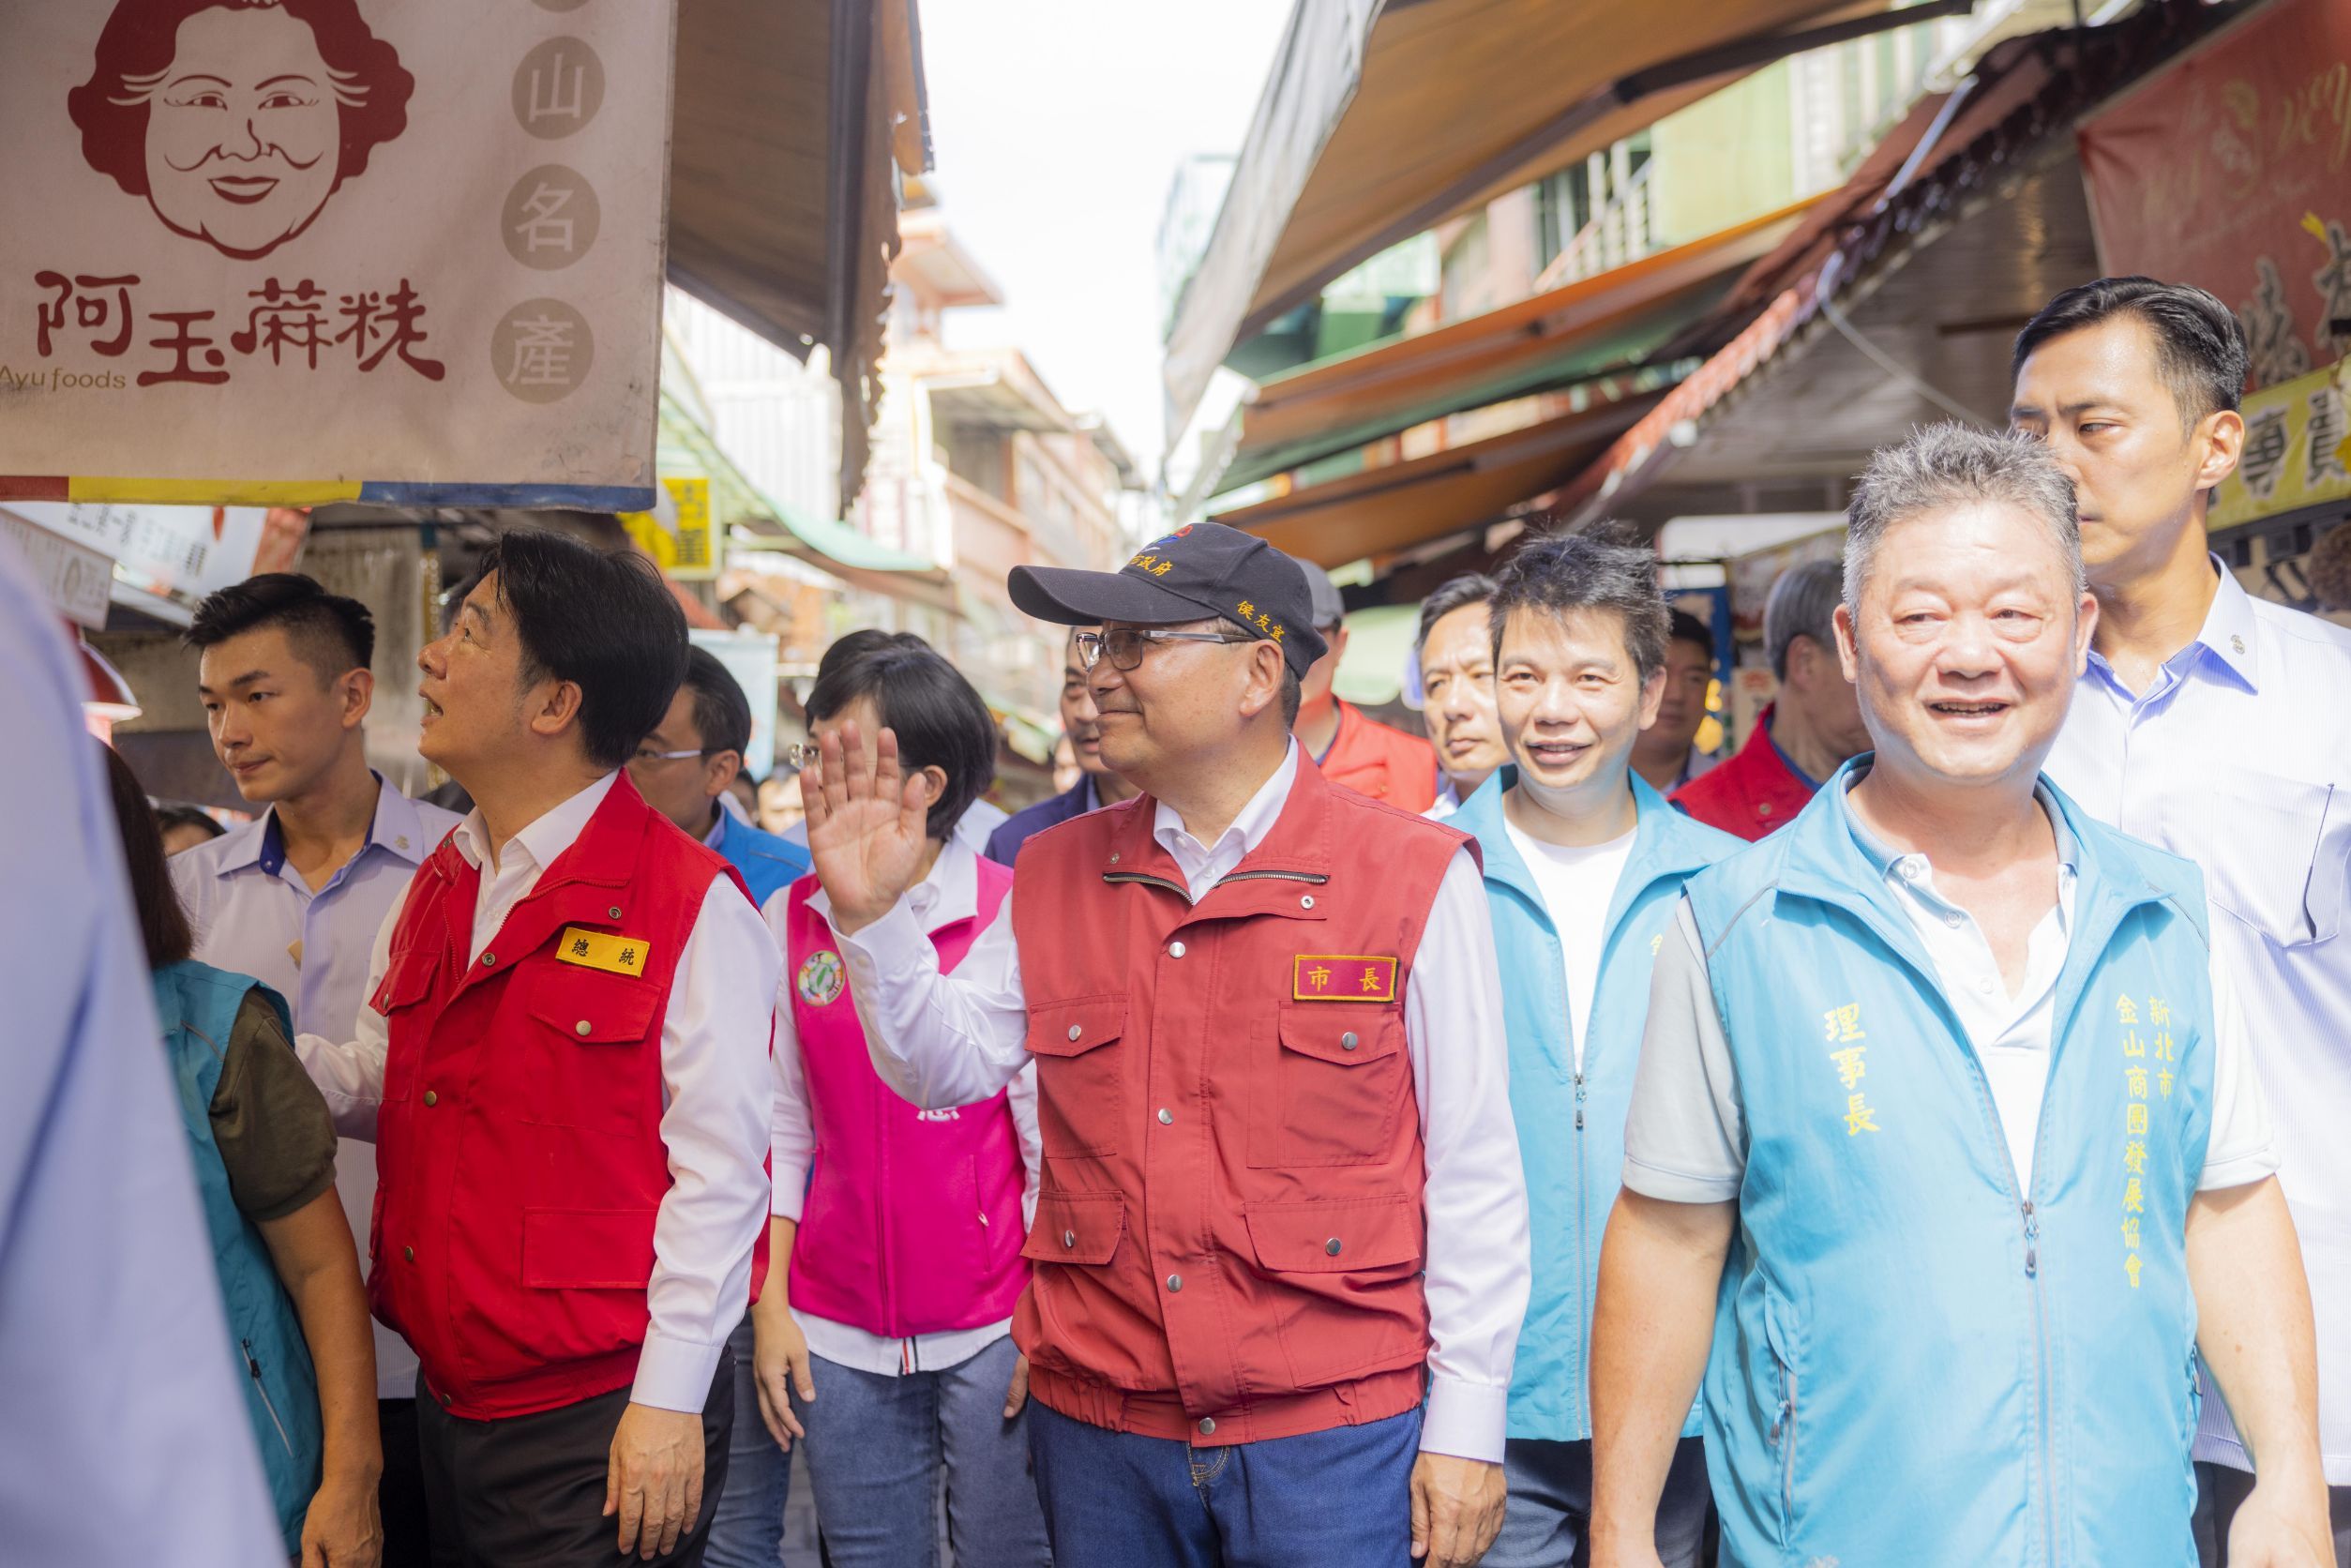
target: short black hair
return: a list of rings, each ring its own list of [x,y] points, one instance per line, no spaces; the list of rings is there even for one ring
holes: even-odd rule
[[[909,632],[894,632],[867,626],[847,633],[828,646],[820,658],[817,673],[819,681],[839,666],[864,657],[876,651],[890,648],[933,652],[929,644],[919,636]]]
[[[97,742],[104,755],[111,797],[125,854],[125,862],[148,965],[155,970],[191,957],[194,940],[191,925],[168,867],[162,835],[145,792],[128,763],[112,747]]]
[[[200,651],[258,627],[275,626],[283,629],[297,656],[311,666],[324,683],[371,663],[375,629],[370,611],[357,599],[332,594],[309,575],[282,572],[262,574],[211,594],[201,602],[182,641]]]
[[[684,685],[693,692],[693,719],[702,750],[707,754],[731,749],[741,757],[748,753],[754,723],[748,698],[722,662],[704,647],[689,645]]]
[[[895,731],[901,766],[911,772],[936,765],[946,775],[946,787],[927,816],[926,831],[929,837],[944,842],[972,805],[994,782],[999,734],[986,701],[955,666],[912,634],[852,633],[869,640],[846,656],[835,660],[829,649],[804,706],[811,726],[830,718],[862,697],[871,701],[881,724]]]
[[[158,832],[167,835],[175,828],[193,827],[203,830],[208,838],[224,836],[226,830],[218,820],[199,807],[184,805],[157,806],[154,812]]]
[[[1454,611],[1492,600],[1498,586],[1492,578],[1483,573],[1466,572],[1446,580],[1423,600],[1413,649],[1417,652],[1424,649],[1437,623]]]
[[[1668,616],[1667,642],[1680,641],[1692,643],[1705,650],[1711,660],[1716,651],[1712,631],[1706,623],[1688,611],[1680,609],[1670,609]]]
[[[1510,613],[1521,610],[1555,615],[1584,610],[1614,610],[1622,617],[1624,641],[1643,682],[1663,669],[1668,635],[1669,612],[1657,580],[1657,559],[1652,550],[1632,542],[1626,526],[1604,521],[1586,531],[1535,536],[1500,569],[1491,609],[1494,655],[1499,662],[1503,633]]]
[[[627,761],[644,736],[658,726],[686,672],[687,643],[684,613],[648,558],[631,551],[604,552],[561,534],[536,529],[517,529],[499,535],[485,551],[467,592],[495,572],[499,599],[518,627],[524,680],[552,679],[576,683],[581,689],[580,718],[583,749],[590,762],[614,769]]]
[[[2117,316],[2132,316],[2146,324],[2157,340],[2159,371],[2172,393],[2185,425],[2192,426],[2210,414],[2238,409],[2251,360],[2247,339],[2236,315],[2215,294],[2193,285],[2163,282],[2142,275],[2101,279],[2062,291],[2027,323],[2016,339],[2012,360],[2012,384],[2033,352],[2051,339],[2100,324]]]

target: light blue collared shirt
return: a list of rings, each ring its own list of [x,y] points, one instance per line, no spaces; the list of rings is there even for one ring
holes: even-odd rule
[[[350,1039],[365,1000],[371,945],[380,927],[404,895],[415,868],[460,820],[453,812],[408,798],[378,776],[379,795],[366,843],[316,891],[287,860],[274,807],[256,821],[172,857],[170,865],[198,939],[193,957],[222,969],[250,975],[278,990],[292,1006],[296,1033]],[[337,1189],[356,1242],[364,1274],[376,1176],[374,1145],[344,1138],[337,1149]],[[418,1361],[400,1336],[377,1322],[374,1327],[379,1397],[413,1398]]]
[[[286,1560],[249,1422],[157,1017],[104,772],[79,706],[84,679],[51,608],[31,584],[12,546],[0,543],[0,729],[15,750],[0,777],[0,940],[8,966],[7,1094],[0,1094],[0,1530],[8,1561],[96,1568],[240,1568]]]
[[[2102,657],[2092,653],[2046,773],[2087,811],[2202,866],[2212,908],[2214,956],[2232,969],[2282,1157],[2281,1180],[2298,1230],[2318,1328],[2321,1444],[2329,1485],[2351,1485],[2351,630],[2250,596],[2215,557],[2219,589],[2197,638],[2163,665],[2144,693],[2130,692]],[[2194,1455],[2250,1470],[2223,1403],[2208,1391]]]

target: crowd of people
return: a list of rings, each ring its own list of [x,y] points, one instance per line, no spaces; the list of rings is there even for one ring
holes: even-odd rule
[[[2331,1113],[2350,1109],[2351,632],[2249,596],[2206,550],[2206,505],[2241,449],[2245,339],[2221,302],[2190,287],[2114,279],[2062,294],[2018,338],[2012,431],[1937,426],[1876,455],[1853,490],[1844,558],[1785,572],[1764,615],[1776,701],[1719,763],[1695,748],[1714,656],[1709,626],[1667,607],[1651,550],[1611,528],[1545,535],[1426,596],[1414,639],[1425,741],[1333,695],[1345,609],[1324,572],[1213,522],[1177,528],[1114,572],[1017,567],[1012,598],[1064,636],[1065,791],[1010,817],[987,805],[999,743],[987,707],[953,664],[912,635],[859,631],[828,649],[807,699],[798,827],[767,833],[743,803],[751,708],[645,562],[527,529],[502,535],[421,658],[422,754],[465,792],[465,815],[405,797],[369,767],[369,612],[297,574],[261,576],[206,599],[188,634],[215,750],[258,818],[237,828],[153,809],[120,756],[76,757],[38,640],[3,646],[37,784],[85,803],[50,854],[124,867],[131,913],[110,914],[108,879],[14,882],[0,928],[34,952],[32,1112],[7,1113],[0,1370],[13,1392],[0,1514],[39,1561],[776,1565],[796,1449],[837,1568],[931,1563],[942,1521],[959,1565],[1095,1565],[2206,1563],[2351,1566],[2351,1168]],[[113,979],[127,941],[143,952],[177,1111],[116,1062],[146,1016]],[[119,1300],[162,1278],[176,1303],[160,1328]],[[69,1400],[76,1345],[122,1362]],[[171,1471],[136,1500],[83,1468]],[[88,843],[92,795],[113,801],[119,852]]]

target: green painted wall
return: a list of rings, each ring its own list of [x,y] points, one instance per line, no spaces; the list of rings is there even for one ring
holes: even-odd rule
[[[1653,219],[1660,246],[1680,245],[1790,204],[1801,193],[1794,190],[1790,69],[1781,61],[1658,122],[1651,132]]]

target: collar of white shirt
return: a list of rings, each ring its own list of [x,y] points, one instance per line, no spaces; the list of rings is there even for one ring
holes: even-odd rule
[[[1973,917],[1942,896],[1935,886],[1933,867],[1925,854],[1898,852],[1872,833],[1846,801],[1844,816],[1855,843],[1897,895],[1950,927],[1963,926]],[[2046,782],[2036,783],[2035,797],[2051,822],[2056,840],[2058,891],[2057,910],[2060,931],[2070,930],[2073,893],[2078,874],[2079,845]],[[1866,776],[1865,768],[1854,773],[1853,783]]]
[[[1299,750],[1294,739],[1288,744],[1282,762],[1251,797],[1213,847],[1203,847],[1186,828],[1180,815],[1166,802],[1157,802],[1153,831],[1154,839],[1170,853],[1192,884],[1195,899],[1243,859],[1263,841],[1280,815],[1297,774]]]
[[[378,797],[366,838],[354,861],[378,847],[412,865],[417,865],[438,843],[427,832],[414,801],[377,775]],[[284,864],[283,842],[273,804],[252,829],[243,833],[223,856],[216,870],[222,877],[256,866],[271,876],[281,874]]]
[[[920,927],[927,933],[976,914],[977,855],[959,837],[951,836],[941,851],[927,877],[906,892],[907,906]],[[829,899],[821,886],[812,893],[807,903],[812,912],[830,923]]]
[[[614,784],[617,772],[606,775],[523,827],[501,851],[497,871],[511,871],[517,852],[531,866],[543,871],[578,838]],[[489,833],[478,807],[455,829],[455,843],[460,854],[477,870],[489,865]]]
[[[2217,555],[2208,557],[2219,578],[2215,596],[2195,641],[2165,663],[2184,680],[2207,657],[2232,673],[2248,691],[2259,692],[2259,641],[2256,616],[2252,597]],[[2089,668],[2109,684],[2122,690],[2120,682],[2104,657],[2093,650],[2089,656]]]

